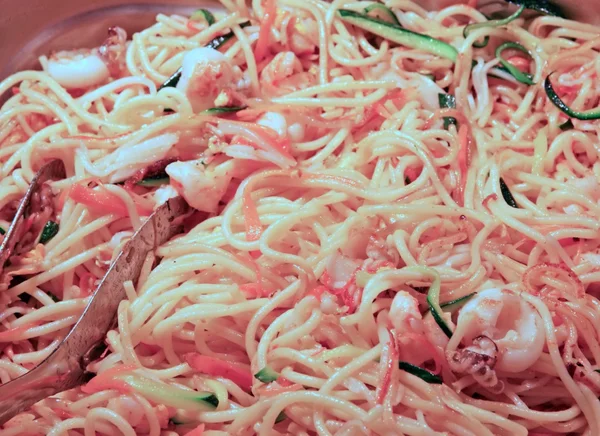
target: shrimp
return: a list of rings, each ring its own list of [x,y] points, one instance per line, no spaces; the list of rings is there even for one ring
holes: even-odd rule
[[[125,61],[127,38],[127,32],[123,29],[117,26],[108,28],[108,37],[97,51],[99,55],[109,70],[112,77],[118,77],[124,69]]]
[[[310,86],[313,80],[310,73],[303,71],[302,65],[294,52],[279,52],[261,71],[260,80],[262,85],[268,94],[276,96],[282,95]]]
[[[319,31],[317,23],[313,18],[304,18],[302,19],[298,19],[292,29],[290,36],[290,46],[295,53],[302,54],[313,54],[319,40],[315,40],[314,35],[318,35]]]
[[[396,332],[404,332],[408,331],[421,333],[423,330],[423,319],[419,309],[418,301],[406,291],[398,291],[394,297],[389,313],[389,319]]]
[[[47,61],[45,68],[49,75],[66,89],[75,89],[88,88],[102,84],[112,77],[119,76],[124,67],[127,34],[121,27],[111,27],[108,31],[108,37],[100,48],[62,51],[53,54]]]
[[[545,335],[540,315],[534,310],[530,304],[520,298],[518,294],[509,291],[496,288],[491,288],[480,292],[460,309],[455,336],[472,345],[477,337],[485,336],[495,344],[498,350],[495,366],[498,370],[513,373],[518,373],[526,370],[538,360],[542,353],[545,342]]]
[[[236,83],[233,67],[227,57],[215,49],[204,47],[191,50],[184,57],[182,65],[182,75],[176,87],[187,96],[195,112],[201,111],[215,106],[215,100],[224,90],[232,88],[234,83]]]
[[[171,184],[180,195],[186,200],[189,205],[198,210],[208,212],[215,212],[221,199],[225,193],[232,177],[223,167],[218,166],[211,170],[205,167],[202,160],[194,160],[196,161],[174,162],[168,165],[165,170],[171,180]]]
[[[436,347],[436,343],[431,341],[443,334],[437,325],[433,326],[426,315],[425,320],[419,309],[419,304],[416,298],[405,291],[398,291],[394,297],[388,315],[389,321],[395,331],[398,335],[400,359],[416,365],[420,365],[430,360],[438,361],[438,356],[439,352]]]
[[[66,89],[88,88],[105,82],[110,76],[110,72],[107,66],[98,54],[85,49],[74,51],[63,51],[53,54],[48,60],[46,67],[48,74],[62,86]]]
[[[294,142],[300,142],[304,137],[304,127],[299,123],[295,123],[289,124],[285,116],[276,112],[266,112],[255,122],[258,124],[270,128],[279,134],[279,136],[283,138],[288,137]]]

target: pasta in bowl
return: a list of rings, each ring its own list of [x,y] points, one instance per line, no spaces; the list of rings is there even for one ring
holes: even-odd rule
[[[411,1],[332,3],[317,1],[269,0],[250,3],[223,1],[221,11],[202,9],[188,15],[158,14],[155,25],[131,35],[114,25],[98,47],[51,52],[40,58],[41,70],[17,72],[0,83],[0,93],[11,92],[0,113],[0,227],[6,229],[35,172],[51,158],[63,161],[67,178],[47,183],[20,250],[14,251],[3,271],[0,294],[0,379],[4,384],[28,372],[51,353],[78,319],[107,268],[147,216],[169,199],[180,195],[195,211],[181,217],[187,230],[148,255],[139,281],[122,283],[128,297],[119,304],[116,327],[106,335],[107,352],[87,368],[96,375],[84,386],[47,398],[2,425],[2,434],[234,435],[513,434],[599,433],[598,239],[598,154],[597,27],[563,19],[555,8],[527,11],[543,2],[491,9],[465,3],[430,12]]]

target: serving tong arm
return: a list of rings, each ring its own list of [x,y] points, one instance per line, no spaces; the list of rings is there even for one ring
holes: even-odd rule
[[[80,318],[60,345],[46,360],[26,374],[0,387],[0,426],[15,415],[48,396],[76,387],[88,381],[94,374],[86,371],[87,364],[99,357],[107,333],[114,324],[119,304],[126,296],[123,283],[129,280],[137,281],[148,253],[182,231],[182,225],[174,223],[175,219],[185,214],[189,208],[182,198],[178,197],[169,200],[155,211],[125,245],[106,273]]]
[[[52,160],[43,166],[34,176],[26,193],[20,202],[15,215],[0,245],[0,276],[2,273],[5,265],[9,258],[14,254],[14,250],[17,243],[21,228],[31,213],[31,201],[34,195],[41,190],[43,184],[51,180],[65,179],[66,175],[65,166],[61,160]]]

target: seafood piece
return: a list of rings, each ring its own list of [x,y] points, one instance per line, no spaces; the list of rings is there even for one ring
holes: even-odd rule
[[[484,336],[493,341],[498,349],[496,369],[513,373],[525,371],[538,360],[542,353],[545,342],[545,335],[540,315],[536,312],[532,306],[513,292],[496,288],[492,288],[480,292],[468,302],[459,312],[455,334],[462,336],[463,343],[472,344],[476,337]]]
[[[56,53],[48,59],[46,68],[48,73],[62,86],[67,89],[73,89],[88,88],[105,82],[110,76],[110,71],[98,53],[91,52],[88,50],[80,50],[76,51],[64,51]]]
[[[99,85],[105,82],[111,77],[119,77],[124,68],[126,48],[127,33],[121,28],[112,26],[108,31],[108,37],[100,48],[61,51],[55,53],[48,58],[45,67],[50,76],[66,89],[75,89],[88,88]]]
[[[233,67],[228,58],[218,51],[207,47],[190,50],[184,57],[182,65],[182,72],[180,80],[177,84],[177,88],[187,96],[195,113],[215,106],[215,100],[224,89],[232,88],[236,82]]]
[[[175,162],[169,164],[166,168],[166,173],[170,176],[171,184],[175,189],[186,201],[189,205],[198,210],[208,212],[215,212],[220,201],[226,191],[232,176],[225,170],[218,166],[211,170],[206,168],[202,160],[193,160],[195,161]]]

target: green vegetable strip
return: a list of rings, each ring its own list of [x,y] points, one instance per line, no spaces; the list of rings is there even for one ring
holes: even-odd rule
[[[456,109],[456,102],[455,97],[451,94],[443,94],[438,94],[438,99],[439,105],[441,109],[448,108]],[[457,125],[457,120],[453,117],[444,117],[444,129],[448,130],[450,124]]]
[[[424,275],[431,279],[432,281],[427,294],[427,302],[433,317],[442,330],[448,337],[452,337],[452,331],[446,323],[442,316],[442,311],[439,304],[439,299],[441,280],[439,275],[436,270],[428,267],[418,266],[412,266],[402,269],[407,273],[412,273]]]
[[[561,131],[566,131],[570,130],[574,128],[574,126],[571,119],[568,119],[566,122],[558,126]]]
[[[207,114],[214,115],[230,113],[234,113],[242,110],[247,108],[247,106],[226,106],[224,107],[220,107],[210,108],[203,111],[202,112],[202,113]]]
[[[60,302],[61,300],[54,294],[50,292],[47,292],[48,296],[56,303],[56,302]]]
[[[448,302],[444,303],[440,305],[440,308],[444,309],[448,312],[452,312],[460,308],[461,307],[472,298],[475,294],[476,293],[472,293],[467,295]]]
[[[170,177],[165,174],[161,174],[156,176],[146,178],[137,183],[137,185],[145,187],[156,187],[165,185],[170,183]]]
[[[566,19],[564,12],[561,7],[554,3],[550,1],[546,0],[506,0],[507,2],[521,6],[533,10],[549,15],[561,17]]]
[[[438,376],[424,369],[403,361],[399,361],[399,368],[404,371],[416,376],[429,383],[434,384],[442,384],[442,379]]]
[[[520,17],[525,8],[524,6],[521,6],[515,13],[503,19],[492,20],[490,21],[470,24],[466,26],[463,30],[463,35],[466,39],[470,33],[475,30],[482,28],[495,28],[500,27],[506,25]],[[489,40],[489,36],[486,36],[483,43],[474,43],[473,45],[478,48],[485,47]]]
[[[278,373],[269,367],[268,366],[263,368],[258,372],[254,375],[255,378],[264,383],[269,383],[273,382],[277,380],[279,376],[279,373]]]
[[[5,229],[4,229],[0,227],[0,235],[4,235],[6,233]]]
[[[341,19],[346,22],[388,40],[404,46],[425,51],[427,52],[450,60],[456,62],[458,52],[453,46],[442,41],[429,36],[398,27],[390,23],[376,19],[364,14],[350,10],[344,9],[339,9],[338,13]]]
[[[514,208],[518,208],[519,207],[510,190],[502,178],[500,178],[499,181],[502,195],[504,199],[508,205]]]
[[[205,47],[212,48],[216,50],[228,41],[235,36],[233,32],[228,32],[227,34],[221,35],[216,37],[208,43]],[[181,76],[182,71],[181,66],[173,75],[158,88],[158,92],[159,91],[164,88],[169,87],[175,87],[179,81]],[[242,28],[249,26],[252,23],[248,22],[245,22],[239,25]]]
[[[203,20],[206,21],[209,26],[210,26],[215,23],[215,18],[213,14],[209,11],[205,9],[199,9],[193,13],[190,17],[191,20],[195,21],[199,21]]]
[[[214,410],[218,405],[218,400],[216,396],[209,392],[202,392],[182,389],[159,381],[135,374],[125,374],[117,376],[117,378],[124,381],[133,389],[149,400],[158,404],[163,404],[170,407],[183,409],[196,408],[200,408],[204,410]]]
[[[52,221],[48,221],[45,225],[42,231],[40,238],[40,243],[44,244],[51,240],[57,234],[59,230],[59,226],[56,222]]]
[[[531,74],[522,71],[507,61],[502,57],[502,52],[507,49],[515,49],[520,51],[526,54],[531,57],[530,52],[526,48],[519,44],[514,42],[506,42],[497,47],[495,54],[498,59],[502,65],[515,79],[521,83],[529,85],[534,85],[535,83]]]
[[[376,15],[373,17],[383,21],[387,21],[397,26],[398,27],[402,27],[401,23],[398,21],[397,17],[391,9],[380,3],[375,3],[363,9],[366,14],[373,16],[370,12],[377,12],[375,13],[381,12],[381,15],[388,18],[388,21],[381,18]]]
[[[548,97],[557,108],[570,117],[581,120],[589,120],[600,119],[600,107],[594,109],[583,111],[577,111],[572,109],[564,103],[556,93],[553,87],[550,79],[553,73],[550,73],[546,78],[544,84],[544,88],[546,93]]]

